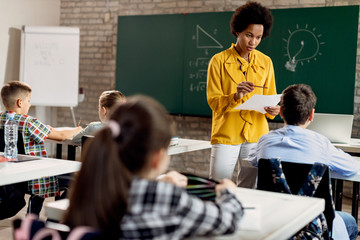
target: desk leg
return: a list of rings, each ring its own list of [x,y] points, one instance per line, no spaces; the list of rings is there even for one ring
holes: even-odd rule
[[[62,159],[62,144],[56,144],[56,158],[58,159]]]
[[[352,215],[355,219],[357,223],[358,221],[358,213],[359,197],[359,182],[353,182],[353,190],[352,207]]]
[[[337,211],[341,211],[342,207],[342,203],[343,189],[343,180],[337,179],[336,182],[335,200],[335,208]]]
[[[68,145],[68,160],[75,160],[76,156],[76,146],[72,145]]]

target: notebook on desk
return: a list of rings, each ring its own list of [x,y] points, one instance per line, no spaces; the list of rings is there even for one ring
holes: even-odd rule
[[[351,137],[353,121],[353,115],[341,114],[315,113],[313,120],[307,128],[308,129],[315,131],[325,136],[333,143],[351,143]]]
[[[13,162],[15,163],[27,161],[38,160],[41,158],[38,156],[24,155],[18,154],[18,159],[9,161],[9,162]],[[0,158],[4,158],[4,153],[1,153],[0,156]]]

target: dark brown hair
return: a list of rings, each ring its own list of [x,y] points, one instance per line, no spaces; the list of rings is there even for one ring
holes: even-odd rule
[[[232,17],[230,22],[231,32],[237,38],[237,33],[241,32],[247,28],[251,24],[259,24],[263,25],[264,29],[262,37],[263,38],[267,37],[270,34],[273,22],[273,18],[271,13],[269,9],[256,2],[249,1],[243,5],[236,9]]]
[[[312,111],[315,107],[317,99],[312,89],[309,85],[303,84],[295,84],[287,87],[282,93],[281,102],[280,104],[282,112],[283,117],[286,123],[290,125],[301,125],[305,123],[309,117]]]
[[[126,98],[120,91],[114,90],[111,90],[102,92],[99,98],[99,102],[101,107],[105,107],[109,109],[115,104],[124,102],[126,99]]]
[[[17,100],[20,98],[26,97],[32,90],[30,86],[27,84],[23,82],[17,81],[12,81],[5,83],[1,90],[1,96],[4,107],[7,109],[11,108],[15,106]]]
[[[166,111],[163,106],[153,99],[148,97],[138,95],[129,98],[127,102],[114,106],[111,114],[109,120],[111,124],[117,123],[120,128],[120,134],[113,137],[114,131],[108,126],[106,126],[96,134],[94,138],[86,142],[82,158],[82,167],[72,187],[70,197],[70,204],[64,222],[71,227],[82,225],[90,226],[108,234],[114,235],[118,235],[120,231],[120,223],[122,218],[126,212],[128,199],[128,191],[130,187],[132,177],[144,169],[148,162],[150,155],[159,150],[168,148],[173,132],[171,121]]]

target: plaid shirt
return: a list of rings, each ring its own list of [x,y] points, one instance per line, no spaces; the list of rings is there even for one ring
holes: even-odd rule
[[[222,191],[217,198],[215,203],[208,201],[203,201],[196,197],[190,195],[183,189],[168,183],[162,182],[152,182],[142,179],[135,179],[132,184],[130,192],[128,213],[123,217],[121,225],[122,235],[122,239],[181,239],[185,237],[229,234],[238,229],[239,222],[243,214],[241,205],[236,196],[226,190]]]
[[[22,134],[24,145],[25,154],[30,155],[36,156],[47,157],[44,141],[47,137],[51,130],[44,124],[31,116],[18,114],[16,113],[14,117],[18,124],[18,129]],[[51,197],[59,195],[59,190],[57,177],[52,176],[50,177],[45,177],[29,181],[28,184],[29,189],[32,193],[41,197]],[[0,113],[0,128],[4,128],[5,123],[8,118],[9,111]]]

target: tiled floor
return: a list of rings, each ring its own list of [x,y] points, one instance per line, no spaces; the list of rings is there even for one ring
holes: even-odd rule
[[[9,240],[13,239],[12,234],[12,221],[17,218],[21,218],[25,216],[27,206],[25,206],[17,215],[11,218],[5,220],[1,220],[0,223],[0,240]],[[343,209],[341,210],[351,213],[351,199],[344,196],[343,201]],[[44,209],[43,209],[40,214],[40,218],[44,220],[45,220],[45,213]],[[45,200],[44,205],[48,202],[50,201],[54,201],[54,198],[50,198]],[[360,219],[359,221],[359,229],[360,227]],[[360,236],[356,239],[360,240]],[[27,198],[26,201],[27,203]]]

